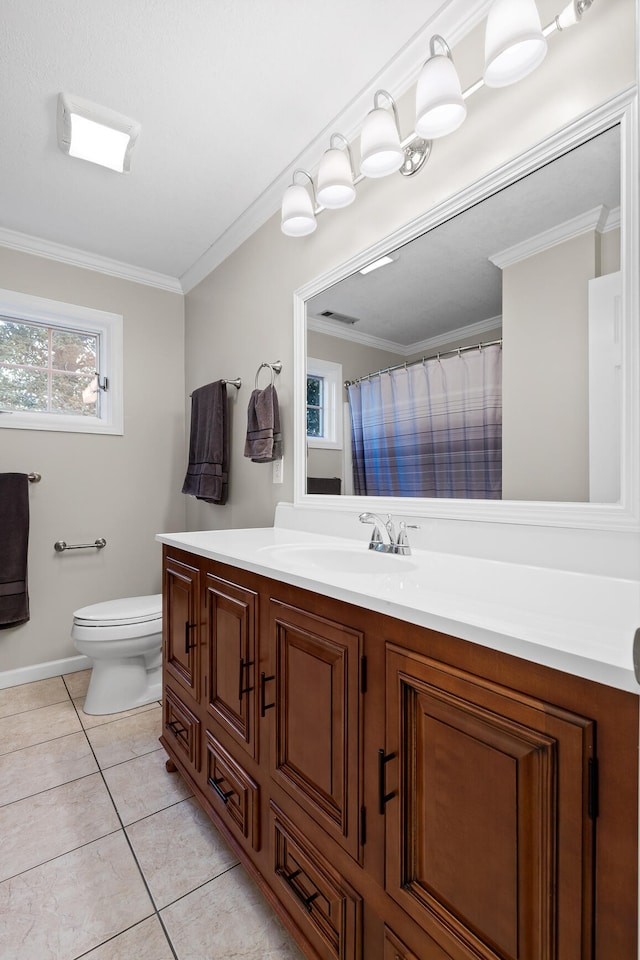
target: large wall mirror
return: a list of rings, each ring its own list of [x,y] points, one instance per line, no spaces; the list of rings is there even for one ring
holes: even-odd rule
[[[296,501],[384,509],[444,516],[628,525],[635,517],[637,334],[632,317],[637,307],[637,162],[634,149],[635,115],[628,99],[622,98],[556,136],[341,267],[308,285],[295,295],[296,405]],[[386,264],[370,270],[382,257]]]

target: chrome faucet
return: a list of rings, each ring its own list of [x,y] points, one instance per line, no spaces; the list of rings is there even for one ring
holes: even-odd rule
[[[401,521],[398,534],[396,535],[394,523],[389,513],[384,521],[379,515],[368,512],[364,512],[358,516],[361,523],[373,524],[374,528],[369,543],[369,549],[379,552],[403,555],[411,555],[411,550],[406,531],[408,527],[405,522]],[[386,532],[387,543],[383,538],[382,529]],[[409,525],[413,529],[419,529],[418,525]]]

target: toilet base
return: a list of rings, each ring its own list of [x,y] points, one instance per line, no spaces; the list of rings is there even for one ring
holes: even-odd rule
[[[147,660],[144,656],[137,656],[94,661],[90,681],[82,711],[90,715],[104,715],[118,713],[160,700],[162,696],[162,675],[161,664],[155,664],[149,668]]]

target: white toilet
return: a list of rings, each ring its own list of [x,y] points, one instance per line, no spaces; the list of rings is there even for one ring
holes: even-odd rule
[[[75,611],[71,635],[76,649],[92,660],[92,673],[83,709],[87,714],[100,715],[120,712],[161,699],[162,645],[162,594],[148,596],[132,597],[98,603]]]

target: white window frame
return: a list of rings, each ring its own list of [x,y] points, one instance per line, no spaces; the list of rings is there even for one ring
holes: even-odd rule
[[[308,357],[307,362],[307,375],[322,378],[324,382],[323,397],[323,413],[324,437],[306,436],[308,448],[331,449],[342,449],[343,443],[341,391],[343,387],[342,376],[342,365],[334,362]]]
[[[19,293],[0,288],[0,315],[8,319],[38,323],[74,331],[96,334],[99,345],[98,368],[101,381],[106,377],[108,382],[108,389],[101,392],[100,415],[96,417],[39,412],[2,410],[0,400],[0,428],[123,435],[123,319],[122,315]]]

